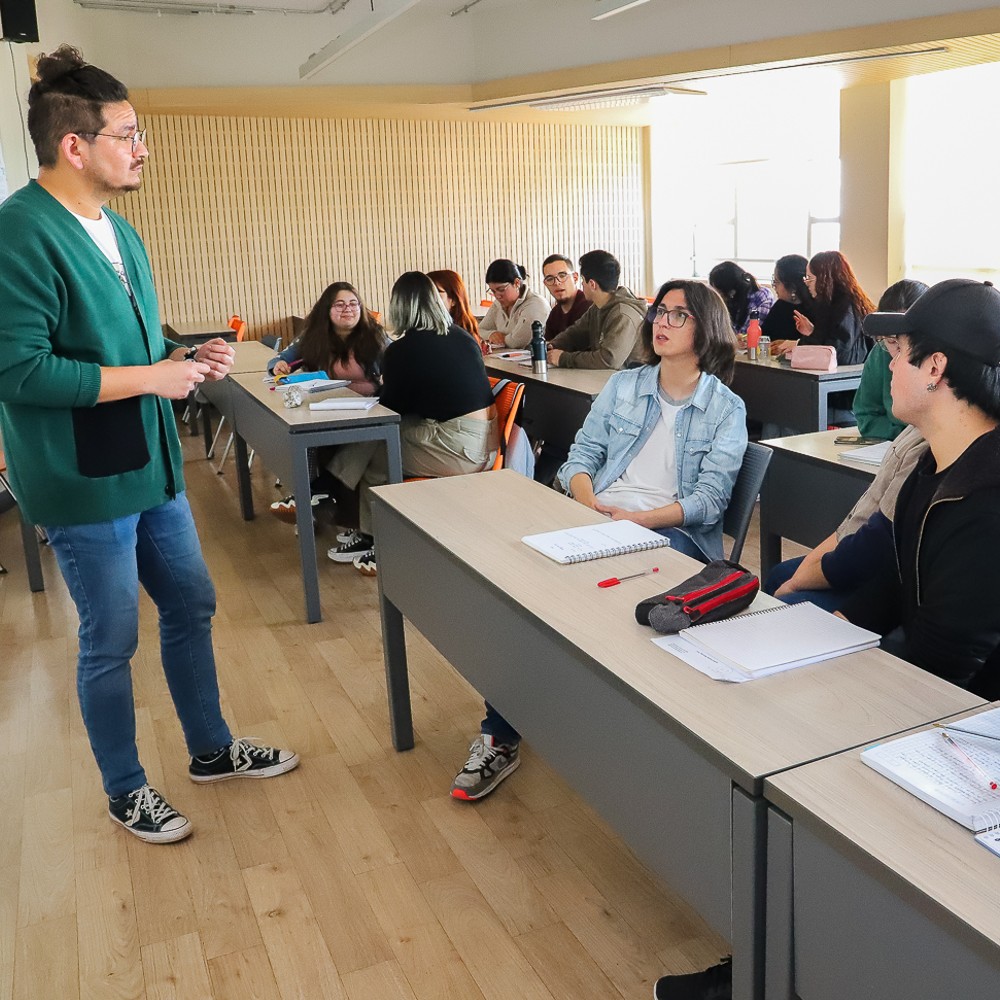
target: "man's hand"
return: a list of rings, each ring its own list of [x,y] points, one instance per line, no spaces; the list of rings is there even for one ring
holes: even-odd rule
[[[235,351],[231,344],[220,338],[214,338],[199,346],[195,358],[196,362],[207,365],[209,370],[206,376],[209,380],[221,380],[227,375],[235,359]]]
[[[547,352],[547,365],[554,367],[558,367],[560,358],[564,352],[559,349],[554,349],[550,348]]]
[[[174,361],[166,359],[150,366],[148,392],[154,395],[170,399],[184,399],[202,382],[209,376],[212,370],[208,364],[197,361]]]

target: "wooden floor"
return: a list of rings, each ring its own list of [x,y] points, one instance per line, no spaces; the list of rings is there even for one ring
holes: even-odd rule
[[[299,770],[270,781],[197,786],[188,781],[183,741],[159,667],[154,615],[145,601],[140,647],[134,665],[141,756],[152,783],[193,820],[195,835],[177,846],[146,846],[112,825],[78,711],[74,686],[76,617],[49,551],[43,552],[47,592],[29,594],[15,513],[0,516],[0,558],[9,570],[0,589],[0,1000],[200,1000],[210,998],[394,1000],[552,998],[556,1000],[647,1000],[658,975],[704,968],[727,952],[727,945],[640,865],[610,829],[524,744],[521,770],[479,805],[458,804],[447,792],[482,715],[481,699],[417,633],[408,634],[417,748],[397,755],[389,740],[375,582],[323,559],[321,582],[325,622],[305,626],[294,530],[265,515],[248,525],[239,519],[231,458],[225,477],[216,477],[192,438],[185,438],[188,489],[219,596],[215,635],[225,714],[237,733],[297,749],[304,758]],[[257,466],[253,477],[260,512],[276,496],[271,478]],[[757,560],[756,535],[745,551],[749,562]]]

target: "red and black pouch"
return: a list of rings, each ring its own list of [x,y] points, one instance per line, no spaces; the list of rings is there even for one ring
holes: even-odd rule
[[[670,590],[656,596],[645,599],[636,606],[635,614],[638,624],[651,626],[659,632],[667,634],[676,633],[692,625],[707,623],[731,617],[750,605],[760,590],[759,578],[735,562],[720,559],[708,563],[701,571]]]

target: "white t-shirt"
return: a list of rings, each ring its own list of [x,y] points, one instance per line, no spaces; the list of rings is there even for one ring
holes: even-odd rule
[[[632,511],[651,510],[668,505],[677,501],[677,475],[675,433],[677,413],[688,400],[674,401],[660,389],[658,396],[661,414],[649,437],[619,479],[596,497],[600,503]]]
[[[131,297],[132,293],[113,226],[109,217],[102,208],[100,218],[95,220],[73,213],[75,217],[114,268],[125,289]]]

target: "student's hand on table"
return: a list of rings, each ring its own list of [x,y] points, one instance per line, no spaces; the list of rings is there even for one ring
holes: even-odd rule
[[[778,357],[788,353],[795,345],[797,341],[791,340],[778,340],[771,343],[770,350],[771,356]]]
[[[272,369],[272,376],[283,376],[290,373],[291,369],[288,363],[282,360],[277,362]]]
[[[494,346],[499,347],[505,346],[505,335],[500,331],[491,332],[487,342]]]
[[[214,338],[199,346],[195,359],[199,363],[205,364],[210,368],[206,376],[210,380],[221,380],[227,375],[235,359],[235,351],[231,344],[220,338]]]
[[[797,592],[797,588],[792,585],[792,579],[790,579],[782,584],[775,592],[773,596],[779,598]]]
[[[175,361],[166,359],[150,366],[149,392],[154,395],[170,399],[184,399],[206,378],[211,370],[208,364],[197,361]]]
[[[794,321],[797,332],[802,336],[810,336],[814,330],[814,324],[803,314],[796,309],[794,312]]]
[[[559,349],[553,349],[551,348],[547,350],[547,365],[554,367],[558,367],[561,356],[564,352]]]

